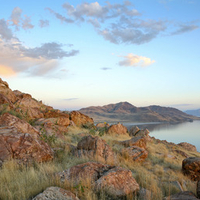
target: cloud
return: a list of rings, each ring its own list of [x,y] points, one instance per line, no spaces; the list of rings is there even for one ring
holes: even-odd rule
[[[10,18],[12,19],[10,21],[13,23],[10,25],[16,26],[16,28],[20,26],[21,18],[22,11],[19,7],[15,7],[13,10]]]
[[[59,44],[55,42],[50,42],[52,43],[45,43],[43,44],[39,47],[32,48],[28,48],[21,46],[20,49],[24,56],[32,58],[38,58],[42,57],[46,59],[60,59],[65,57],[69,57],[77,55],[80,52],[77,50],[73,50],[69,51],[69,52],[62,49],[63,44]]]
[[[140,45],[151,41],[160,35],[168,30],[170,22],[166,20],[157,20],[141,18],[141,13],[135,9],[133,4],[129,1],[125,1],[122,3],[111,3],[107,1],[104,5],[97,2],[88,3],[86,2],[79,4],[76,7],[69,3],[64,3],[62,7],[66,11],[64,15],[62,15],[54,11],[50,8],[47,8],[48,11],[53,14],[62,22],[71,23],[75,23],[79,24],[85,22],[91,24],[94,28],[96,32],[106,40],[117,45],[122,43],[127,44],[133,44]],[[180,34],[189,31],[195,30],[198,26],[193,25],[191,26],[184,24],[179,27],[179,29],[171,34]],[[172,24],[173,28],[175,27],[175,24]]]
[[[57,13],[51,9],[50,8],[46,8],[46,10],[47,10],[52,14],[58,19],[62,22],[69,23],[74,23],[74,20],[67,18],[58,13]]]
[[[100,69],[107,71],[105,70],[110,70],[112,68],[104,67]]]
[[[68,57],[75,56],[80,52],[74,49],[67,51],[62,48],[66,46],[69,48],[73,46],[72,44],[66,45],[61,44],[54,42],[49,43],[45,43],[40,46],[32,48],[23,45],[23,43],[13,36],[12,31],[10,30],[5,22],[5,20],[1,19],[0,22],[0,68],[0,75],[8,76],[9,75],[14,75],[18,73],[25,73],[31,76],[44,76],[51,73],[52,71],[59,70],[59,60]]]
[[[10,20],[7,21],[12,22],[11,25],[11,26],[15,26],[16,30],[19,30],[20,27],[24,29],[25,30],[31,29],[34,28],[34,25],[31,24],[31,18],[29,16],[25,15],[24,16],[24,17],[21,16],[23,11],[22,10],[21,8],[17,7],[15,7],[12,12],[11,17],[10,15]]]
[[[128,66],[135,67],[137,66],[144,67],[152,64],[156,61],[154,60],[150,60],[152,59],[142,56],[135,55],[131,53],[126,56],[120,56],[118,57],[122,57],[125,59],[119,62],[120,67],[121,66]]]
[[[9,67],[8,66],[0,65],[0,74],[5,77],[10,76],[12,76],[16,74],[14,71],[15,70],[13,70]]]
[[[192,31],[199,28],[199,26],[195,25],[193,25],[189,24],[191,25],[183,24],[181,26],[180,24],[178,30],[174,31],[172,34],[172,35],[176,35],[181,34],[183,33]]]
[[[42,28],[50,26],[49,25],[49,20],[40,20],[39,22],[39,26]]]
[[[118,44],[122,43],[131,44],[141,44],[146,43],[150,41],[157,36],[158,33],[153,31],[148,32],[144,32],[138,29],[128,28],[121,29],[119,28],[115,28],[113,29],[105,29],[101,31],[99,31],[99,34],[103,36],[105,40],[107,40],[111,42],[112,43]]]
[[[66,99],[62,99],[65,101],[72,101],[80,99],[78,98],[70,98]]]
[[[0,35],[2,39],[9,40],[13,38],[13,33],[12,32],[8,27],[5,20],[4,19],[0,19]]]

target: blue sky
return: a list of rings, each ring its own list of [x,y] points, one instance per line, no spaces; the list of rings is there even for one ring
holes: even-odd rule
[[[127,101],[136,106],[158,105],[175,107],[182,110],[195,109],[200,108],[200,81],[199,77],[200,71],[199,59],[200,55],[200,0],[175,0],[109,1],[67,1],[61,0],[53,1],[49,0],[39,1],[8,0],[4,1],[0,0],[1,5],[0,10],[0,77],[8,82],[12,90],[18,89],[23,92],[30,93],[35,98],[55,108],[71,110],[89,106],[99,106],[123,101]]]

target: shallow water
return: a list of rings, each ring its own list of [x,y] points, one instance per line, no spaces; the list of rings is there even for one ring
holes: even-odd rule
[[[199,151],[200,153],[200,120],[197,121],[189,122],[174,124],[150,123],[123,123],[128,129],[133,126],[136,125],[141,129],[147,128],[150,132],[150,136],[154,136],[155,138],[163,140],[167,140],[169,142],[178,143],[183,142],[187,142],[192,144],[196,146],[198,152]]]

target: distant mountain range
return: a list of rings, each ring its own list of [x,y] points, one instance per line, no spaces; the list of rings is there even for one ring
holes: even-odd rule
[[[191,115],[195,116],[200,117],[200,109],[196,109],[198,110],[191,110],[183,111],[186,113],[190,115]]]
[[[200,119],[200,118],[193,116],[187,114],[179,110],[174,108],[168,107],[154,106],[156,105],[145,107],[137,107],[127,102],[121,102],[119,103],[106,105],[104,106],[93,106],[85,108],[80,109],[80,112],[89,116],[93,118],[95,122],[104,122],[102,121],[111,122],[118,122],[116,121],[125,122],[176,122],[180,122],[191,121],[196,119]]]

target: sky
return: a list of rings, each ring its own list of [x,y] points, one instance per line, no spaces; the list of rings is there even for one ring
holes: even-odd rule
[[[99,106],[126,101],[136,106],[143,106],[156,105],[173,107],[183,110],[196,109],[200,108],[200,11],[200,0],[137,0],[127,1],[113,0],[107,1],[45,0],[41,1],[7,0],[0,0],[0,77],[7,82],[12,90],[18,90],[32,95],[35,99],[40,100],[44,103],[57,109],[68,110],[75,110],[90,106]]]

